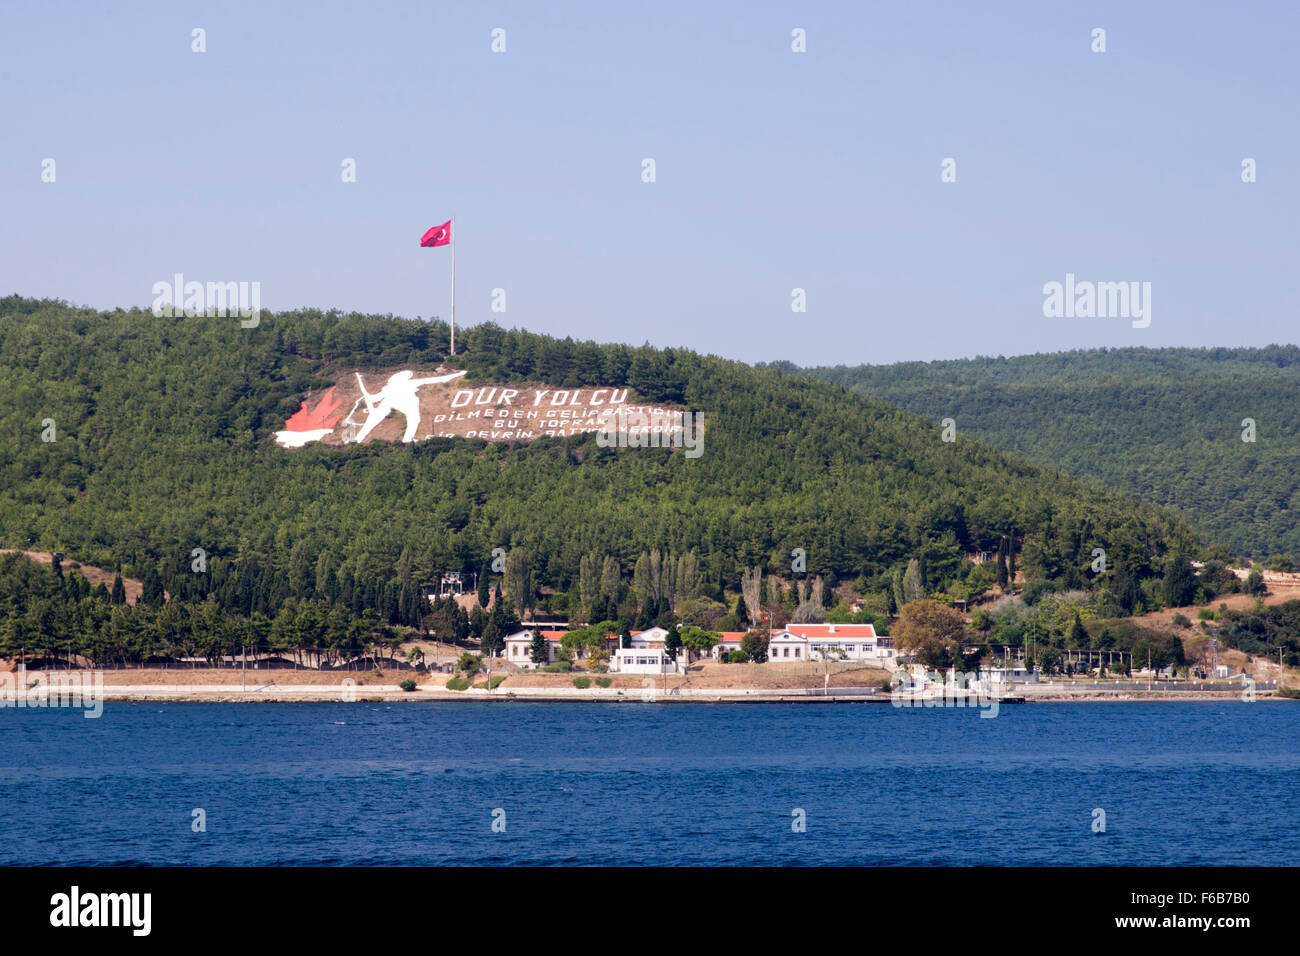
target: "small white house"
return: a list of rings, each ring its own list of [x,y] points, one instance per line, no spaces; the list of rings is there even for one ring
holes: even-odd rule
[[[677,667],[662,646],[658,647],[619,648],[614,651],[609,668],[611,672],[630,674],[655,674],[659,675],[677,673]]]
[[[808,641],[800,635],[793,634],[786,629],[772,635],[769,640],[767,656],[768,662],[789,662],[808,661]]]
[[[1023,661],[1009,661],[1003,665],[980,667],[980,679],[992,686],[1002,686],[1014,683],[1030,683],[1037,682],[1038,678],[1037,672],[1027,668]]]
[[[712,657],[719,660],[724,659],[730,652],[740,650],[742,641],[747,632],[719,632],[721,636],[718,644],[714,646],[711,652]]]
[[[539,666],[532,661],[532,646],[536,629],[529,628],[508,636],[505,640],[504,658],[507,662],[522,668],[529,669]],[[557,662],[561,639],[565,631],[541,631],[542,636],[547,640],[548,656],[547,664]]]

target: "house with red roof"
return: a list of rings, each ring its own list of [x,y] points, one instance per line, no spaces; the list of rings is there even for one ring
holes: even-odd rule
[[[803,661],[836,660],[884,663],[896,658],[892,639],[887,636],[878,636],[872,624],[792,623],[779,632],[773,634],[769,642],[768,661]]]
[[[525,669],[530,669],[540,666],[532,661],[532,648],[534,636],[538,631],[532,628],[528,628],[506,637],[504,655],[506,662]],[[566,631],[562,630],[541,630],[541,635],[546,639],[549,657],[547,663],[553,663],[557,661],[562,638]]]
[[[721,638],[719,642],[712,650],[712,657],[716,660],[723,660],[730,652],[740,650],[742,641],[747,631],[737,632],[720,632]]]

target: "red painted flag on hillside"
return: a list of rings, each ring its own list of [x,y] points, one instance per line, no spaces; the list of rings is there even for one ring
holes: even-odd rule
[[[442,224],[431,228],[425,232],[420,241],[421,247],[435,247],[449,244],[451,236],[451,219]]]

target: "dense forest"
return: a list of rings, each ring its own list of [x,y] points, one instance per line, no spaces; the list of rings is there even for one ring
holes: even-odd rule
[[[1210,541],[1284,571],[1293,568],[1300,557],[1300,420],[1300,347],[1272,346],[1260,349],[1105,349],[1014,357],[808,369],[807,373],[938,421],[952,417],[958,431],[986,441],[1011,454],[1179,511]]]
[[[1105,548],[1116,591],[1162,577],[1170,553],[1200,549],[1195,532],[1167,511],[1023,462],[967,436],[948,443],[927,419],[830,384],[687,351],[561,340],[485,324],[463,330],[449,360],[447,326],[383,316],[307,311],[267,315],[251,330],[223,318],[158,318],[143,310],[96,312],[56,301],[0,298],[0,364],[7,390],[0,414],[0,544],[56,552],[145,581],[146,606],[175,603],[274,621],[288,605],[327,617],[332,611],[383,626],[418,626],[427,612],[421,593],[446,570],[479,574],[525,609],[539,604],[582,621],[638,612],[637,562],[656,553],[673,581],[689,563],[689,586],[672,597],[656,586],[657,614],[678,600],[732,601],[746,568],[789,574],[792,550],[805,550],[807,577],[858,581],[866,591],[897,592],[906,569],[912,590],[958,592],[972,572],[971,551],[1009,552],[1026,576],[1072,588],[1090,586],[1093,549]],[[627,386],[641,399],[683,404],[705,415],[704,455],[694,460],[673,449],[600,449],[592,435],[501,445],[463,438],[283,450],[270,439],[303,396],[338,368],[434,367],[444,363],[468,370],[468,381]],[[510,555],[514,576],[489,568],[496,548]]]

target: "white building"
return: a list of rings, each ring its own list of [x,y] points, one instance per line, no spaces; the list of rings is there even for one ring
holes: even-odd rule
[[[1002,665],[981,667],[979,671],[979,678],[993,688],[999,687],[1015,683],[1030,683],[1038,681],[1038,675],[1036,671],[1028,669],[1023,661],[1009,661]]]
[[[773,634],[769,644],[768,661],[831,660],[883,663],[896,658],[892,638],[878,636],[872,624],[792,623],[778,633]]]
[[[771,635],[768,643],[767,658],[769,662],[788,662],[807,661],[809,652],[808,641],[802,636],[783,630]]]
[[[711,653],[712,657],[719,660],[724,659],[730,652],[740,650],[742,640],[747,632],[719,632],[721,636],[718,644],[714,646]]]
[[[539,633],[535,629],[529,628],[506,637],[504,656],[508,663],[528,670],[539,666],[532,661],[532,647],[535,633]],[[549,657],[547,663],[554,663],[558,658],[558,652],[564,631],[541,631],[542,636],[546,639]]]
[[[647,630],[630,632],[630,648],[635,649],[663,648],[668,634],[667,629],[660,627],[653,627]]]
[[[614,651],[609,668],[611,672],[630,674],[654,674],[659,675],[676,673],[679,667],[668,655],[664,648],[660,647],[619,648]]]

